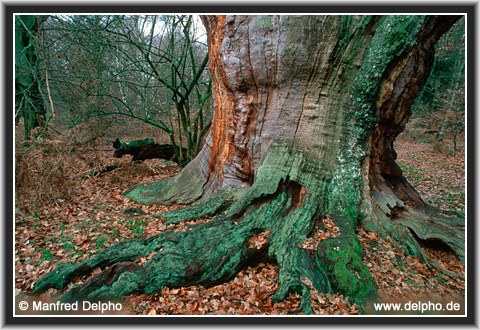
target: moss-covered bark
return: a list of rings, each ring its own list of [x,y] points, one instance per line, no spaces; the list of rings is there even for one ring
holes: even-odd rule
[[[210,60],[215,96],[215,112],[212,130],[201,153],[176,177],[153,183],[136,185],[124,193],[128,197],[145,204],[198,203],[192,206],[158,215],[172,225],[209,216],[212,220],[187,226],[187,231],[171,229],[144,240],[129,240],[109,248],[92,258],[76,265],[63,265],[35,284],[35,294],[51,287],[63,288],[76,276],[86,274],[96,266],[105,270],[87,283],[68,292],[64,299],[93,299],[117,297],[135,292],[155,293],[165,286],[177,287],[193,284],[212,285],[232,278],[245,264],[266,258],[277,263],[279,270],[279,287],[273,298],[279,301],[294,291],[303,295],[302,311],[309,313],[309,283],[320,292],[341,292],[360,304],[376,292],[376,284],[362,260],[364,252],[355,232],[359,225],[385,236],[391,236],[410,253],[424,257],[412,231],[422,239],[440,239],[450,246],[462,260],[464,239],[461,219],[442,216],[435,210],[425,208],[425,204],[396,168],[392,141],[403,128],[412,101],[428,72],[432,54],[429,48],[456,18],[447,16],[401,16],[294,16],[236,16],[202,17],[209,34]],[[332,227],[322,228],[325,219],[330,219],[338,230],[312,250],[304,244],[320,228],[331,232]],[[145,256],[156,253],[145,265],[132,264],[137,256]],[[251,244],[258,235],[268,239],[259,247]]]
[[[226,212],[205,223],[190,225],[186,231],[177,231],[173,228],[147,239],[127,240],[105,250],[94,257],[78,264],[64,264],[36,283],[34,294],[38,294],[51,287],[62,289],[70,283],[74,277],[88,275],[95,267],[101,267],[103,272],[84,284],[73,288],[63,296],[62,300],[95,299],[113,299],[136,292],[154,293],[161,291],[164,286],[177,287],[193,284],[213,285],[230,279],[246,264],[267,258],[277,263],[279,268],[279,288],[274,297],[274,301],[279,301],[294,291],[304,295],[308,302],[309,288],[301,281],[307,277],[316,289],[323,293],[348,287],[347,291],[353,299],[359,302],[375,292],[375,285],[369,273],[361,261],[362,250],[351,223],[342,218],[338,219],[342,234],[334,239],[324,241],[316,253],[300,247],[311,233],[315,224],[325,216],[325,205],[330,178],[319,174],[311,164],[315,161],[283,144],[272,146],[258,174],[258,179],[249,191],[239,196],[234,203],[227,204]],[[211,201],[191,208],[168,212],[164,215],[171,221],[191,210],[186,219],[193,219],[205,215],[201,210],[223,211],[211,205],[221,205]],[[268,239],[262,247],[256,247],[249,244],[254,236],[268,231]],[[146,256],[156,254],[143,266],[134,263],[138,256]],[[304,303],[305,312],[310,306]],[[231,192],[222,195],[232,197]],[[340,243],[341,249],[335,250]]]

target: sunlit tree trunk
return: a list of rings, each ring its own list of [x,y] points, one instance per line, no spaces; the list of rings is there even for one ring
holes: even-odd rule
[[[277,263],[279,268],[279,287],[273,301],[282,299],[292,292],[303,293],[303,312],[309,312],[309,287],[313,286],[321,292],[340,291],[359,303],[376,293],[376,284],[362,261],[362,246],[354,231],[360,226],[386,237],[393,237],[407,253],[417,255],[428,263],[416,239],[438,239],[450,246],[462,260],[464,253],[463,219],[429,208],[415,190],[405,179],[395,161],[394,140],[403,129],[410,114],[410,106],[430,71],[435,41],[459,18],[450,16],[403,16],[206,16],[202,18],[209,35],[210,63],[215,103],[213,124],[205,146],[197,157],[177,177],[153,183],[137,185],[126,192],[126,196],[146,204],[196,203],[197,205],[158,215],[171,223],[213,216],[209,222],[194,225],[186,232],[169,231],[138,243],[124,243],[108,250],[91,260],[87,268],[100,263],[125,261],[124,255],[143,255],[157,251],[155,257],[139,270],[122,271],[117,283],[101,290],[86,286],[69,292],[69,296],[118,296],[136,291],[157,292],[165,286],[180,286],[195,283],[210,285],[232,278],[246,263],[266,259]],[[313,248],[305,245],[306,240],[320,230],[329,232],[329,237]],[[252,247],[251,240],[256,237],[266,238],[261,248]],[[69,265],[59,273],[68,274],[82,265]],[[39,288],[54,281],[47,277]]]

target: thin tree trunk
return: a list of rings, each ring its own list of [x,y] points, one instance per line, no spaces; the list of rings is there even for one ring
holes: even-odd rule
[[[439,129],[435,138],[437,141],[442,142],[444,137],[445,131],[447,127],[448,119],[448,113],[443,119]]]

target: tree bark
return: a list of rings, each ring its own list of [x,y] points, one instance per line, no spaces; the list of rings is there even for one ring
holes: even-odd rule
[[[44,102],[39,86],[37,50],[37,43],[36,39],[39,27],[36,17],[32,15],[18,15],[15,20],[15,85],[16,95],[15,95],[17,111],[16,118],[23,115],[24,121],[24,137],[26,141],[30,140],[31,130],[41,125],[46,113]]]
[[[265,259],[276,262],[279,268],[279,288],[273,297],[276,302],[294,291],[303,295],[302,312],[310,312],[307,280],[320,292],[341,292],[360,304],[376,293],[376,284],[362,261],[363,250],[355,231],[360,226],[384,236],[391,236],[409,253],[417,255],[428,263],[416,239],[439,239],[449,245],[463,261],[464,251],[463,219],[441,212],[427,206],[415,190],[405,179],[395,161],[394,140],[403,129],[410,113],[410,106],[429,72],[433,58],[433,43],[459,18],[451,16],[332,16],[202,16],[209,35],[210,62],[215,104],[213,124],[205,145],[197,157],[177,176],[167,180],[134,186],[124,195],[145,204],[198,203],[193,206],[161,214],[170,224],[214,215],[213,220],[189,226],[191,230],[177,232],[173,229],[146,240],[126,241],[79,265],[64,265],[57,274],[48,275],[35,286],[36,293],[50,286],[63,287],[74,273],[87,272],[98,265],[105,267],[121,261],[131,261],[138,255],[157,254],[140,270],[124,271],[116,281],[82,296],[89,299],[123,295],[138,291],[148,293],[157,292],[165,286],[181,286],[196,283],[211,285],[231,278],[248,262]],[[319,230],[330,231],[331,237],[322,241],[313,251],[305,247],[304,242]],[[256,234],[269,238],[258,250],[249,243]],[[328,221],[333,221],[334,228],[327,226]]]

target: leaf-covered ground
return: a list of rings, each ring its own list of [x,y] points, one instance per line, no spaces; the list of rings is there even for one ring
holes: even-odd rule
[[[405,139],[402,139],[395,143],[398,156],[397,161],[404,175],[417,190],[425,201],[433,206],[443,209],[459,211],[464,213],[465,209],[465,150],[462,146],[453,156],[453,147],[440,145],[436,142],[431,143],[423,142],[412,142]]]
[[[127,238],[146,237],[166,229],[161,218],[152,219],[149,215],[180,207],[149,206],[139,205],[123,197],[122,193],[135,183],[155,181],[178,173],[180,169],[173,163],[160,160],[149,160],[142,163],[131,163],[128,156],[119,160],[112,157],[111,141],[99,139],[79,147],[77,142],[61,138],[34,142],[26,150],[17,135],[16,145],[15,188],[15,279],[16,295],[28,295],[37,280],[55,267],[60,262],[84,260],[105,248]],[[281,303],[273,304],[271,299],[277,288],[278,268],[272,264],[261,263],[243,270],[232,281],[212,287],[193,286],[180,288],[165,288],[156,295],[134,295],[124,300],[124,313],[149,315],[176,314],[229,314],[233,315],[256,314],[288,314],[300,308],[300,296],[292,295]],[[378,292],[381,301],[428,300],[438,302],[463,302],[465,292],[464,267],[449,250],[426,247],[426,254],[445,267],[448,273],[430,269],[415,257],[406,256],[392,245],[391,241],[382,239],[373,233],[360,230],[358,234],[364,248],[364,263],[369,268],[379,287]],[[406,176],[418,189],[426,201],[436,206],[464,212],[464,154],[462,150],[455,156],[435,153],[429,143],[400,141],[396,146],[399,156],[398,160]],[[341,295],[312,293],[311,302],[316,313],[326,315],[359,314],[359,307]],[[111,165],[114,161],[120,165],[116,170],[84,179],[87,172],[99,166]],[[54,298],[62,293],[51,288],[41,299]],[[86,278],[76,278],[69,287],[84,282]],[[365,306],[366,313],[374,313],[372,306]],[[139,257],[138,263],[146,262]]]

